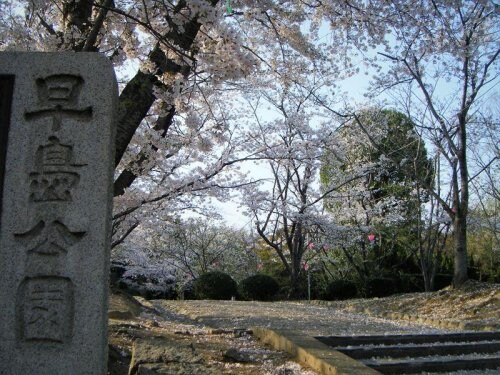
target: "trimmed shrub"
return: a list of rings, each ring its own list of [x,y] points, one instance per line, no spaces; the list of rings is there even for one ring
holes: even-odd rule
[[[329,283],[323,293],[322,299],[329,300],[343,300],[356,297],[358,294],[358,290],[356,284],[353,282],[348,280],[338,279],[340,280],[335,280]]]
[[[271,301],[276,294],[279,290],[279,286],[277,281],[272,277],[267,275],[261,274],[256,274],[245,279],[240,282],[238,289],[240,295],[243,299],[248,300]]]
[[[214,271],[203,274],[194,281],[194,294],[197,299],[229,300],[233,297],[237,296],[237,285],[230,275],[218,271]]]
[[[397,284],[398,284],[396,280],[392,278],[386,278],[380,277],[382,278],[377,278],[371,279],[368,283],[367,297],[385,297],[397,293]]]

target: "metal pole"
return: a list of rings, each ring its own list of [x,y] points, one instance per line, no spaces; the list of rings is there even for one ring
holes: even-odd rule
[[[308,300],[310,303],[311,299],[311,283],[310,276],[310,272],[308,269],[307,273],[308,285]]]

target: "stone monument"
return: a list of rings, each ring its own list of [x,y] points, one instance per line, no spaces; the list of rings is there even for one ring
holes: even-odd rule
[[[115,127],[113,122],[117,98],[117,86],[112,67],[105,57],[92,53],[0,53],[0,300],[0,374],[93,374],[107,374],[107,309]]]

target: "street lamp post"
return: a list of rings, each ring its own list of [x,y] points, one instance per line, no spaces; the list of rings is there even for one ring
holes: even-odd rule
[[[310,303],[311,297],[311,286],[310,273],[309,271],[310,267],[308,263],[306,261],[303,266],[303,269],[307,272],[307,276],[308,292],[308,300]]]

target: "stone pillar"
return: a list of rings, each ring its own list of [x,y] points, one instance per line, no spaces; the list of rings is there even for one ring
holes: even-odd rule
[[[107,311],[115,129],[114,122],[117,99],[117,84],[111,64],[102,56],[92,53],[0,53],[0,188],[0,195],[0,374],[106,374],[107,360]]]

